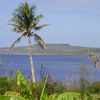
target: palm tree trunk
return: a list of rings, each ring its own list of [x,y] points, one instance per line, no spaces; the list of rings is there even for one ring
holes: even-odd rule
[[[31,39],[30,36],[28,41],[29,43],[29,51],[30,63],[31,69],[31,73],[32,77],[31,75],[32,81],[33,82],[35,83],[35,74],[33,62],[32,55],[32,47],[31,43]]]

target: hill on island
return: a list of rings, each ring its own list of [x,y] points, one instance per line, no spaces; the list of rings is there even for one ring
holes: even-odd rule
[[[92,50],[94,54],[95,52],[96,55],[100,55],[100,48],[96,48],[84,47],[76,46],[72,46],[68,44],[46,44],[46,50],[43,50],[37,45],[32,46],[33,54],[57,54],[72,55],[87,55],[88,54],[88,50]],[[22,47],[15,47],[10,50],[10,53],[8,49],[10,48],[1,48],[0,50],[0,54],[28,54],[29,52],[29,48],[26,46]]]

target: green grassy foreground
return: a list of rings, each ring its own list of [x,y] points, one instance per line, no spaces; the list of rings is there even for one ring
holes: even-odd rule
[[[69,92],[66,87],[65,87],[62,82],[61,84],[59,81],[52,81],[48,76],[43,80],[36,83],[32,83],[31,81],[27,81],[24,77],[20,71],[18,71],[15,78],[13,80],[10,76],[10,78],[4,77],[0,77],[0,100],[100,100],[100,81],[94,83],[90,85],[87,80],[82,79],[81,82],[80,87],[82,87],[78,90],[79,89],[73,90],[71,89]]]
[[[82,100],[82,99],[79,98],[79,94],[77,93],[63,93],[65,94],[56,95],[58,94],[53,94],[48,97],[45,96],[44,98],[38,100]],[[28,99],[23,98],[25,97],[18,96],[0,96],[0,100],[30,100]],[[84,99],[83,100],[99,100],[100,98],[100,96],[96,96],[98,97],[93,97],[92,99],[88,99],[87,97]],[[34,99],[29,99],[32,100],[36,100]]]

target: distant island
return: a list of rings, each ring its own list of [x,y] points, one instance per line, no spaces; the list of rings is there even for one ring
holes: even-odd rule
[[[92,50],[94,54],[95,52],[96,55],[100,55],[100,48],[85,47],[77,46],[72,46],[68,44],[46,44],[46,50],[42,50],[39,46],[35,44],[32,48],[33,52],[33,54],[42,54],[40,55],[44,54],[48,54],[49,56],[49,54],[60,55],[87,55],[88,54],[88,50]],[[15,47],[10,50],[10,53],[8,49],[10,49],[6,47],[4,48],[0,48],[0,54],[28,54],[29,52],[28,46],[23,46],[25,47]]]

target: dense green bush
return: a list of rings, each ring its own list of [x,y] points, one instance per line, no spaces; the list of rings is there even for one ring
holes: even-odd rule
[[[91,91],[91,87],[89,82],[87,82],[89,81],[82,78],[80,80],[80,96],[82,100],[85,100],[86,97],[88,100],[92,100],[92,97],[90,93]]]
[[[62,84],[63,83],[58,81],[54,81],[50,79],[49,80],[48,77],[47,76],[45,81],[37,82],[38,83],[27,82],[27,81],[21,73],[19,70],[16,75],[16,80],[11,79],[7,79],[7,77],[0,77],[0,82],[1,86],[3,86],[4,91],[5,91],[2,95],[6,92],[5,96],[0,96],[0,100],[16,100],[14,99],[19,100],[19,99],[22,100],[98,100],[100,99],[100,95],[90,94],[91,91],[90,83],[86,80],[82,78],[80,81],[81,83],[81,93],[77,92],[64,92],[66,91],[66,87]],[[17,86],[19,90],[19,94],[18,92],[14,92],[16,89]],[[95,82],[95,83],[97,87],[100,85],[96,84],[99,82]],[[91,86],[95,86],[94,84],[94,82]],[[23,96],[21,97],[18,96]],[[47,78],[48,80],[47,82]],[[7,88],[4,88],[5,87]],[[12,87],[14,88],[11,88]],[[17,97],[14,97],[15,96]],[[85,97],[82,97],[83,96]],[[23,97],[25,98],[22,98]]]
[[[92,92],[95,93],[100,94],[100,81],[95,81],[97,82],[93,82],[92,86],[91,84]]]
[[[31,89],[32,89],[32,93],[33,93],[36,99],[37,100],[39,100],[43,87],[44,83],[42,82],[36,82],[38,83],[33,84],[35,83],[30,83]]]
[[[11,85],[7,77],[3,76],[1,76],[0,79],[0,95],[2,95],[6,93],[6,91],[9,91],[11,87]]]
[[[20,89],[16,82],[16,79],[11,79],[5,76],[1,76],[0,79],[0,95],[3,95],[4,94],[8,91],[20,92]]]
[[[83,100],[92,100],[91,89],[91,83],[89,79],[90,77],[90,71],[86,65],[85,64],[82,64],[81,68],[80,66],[80,98]]]
[[[61,93],[66,92],[66,88],[64,84],[62,82],[58,81],[54,81],[50,82],[47,82],[46,89],[46,93],[49,95],[55,93]]]
[[[9,91],[19,92],[20,94],[20,88],[17,84],[16,79],[11,79],[13,80],[9,80],[10,86],[10,90]]]
[[[6,77],[0,77],[0,95],[4,95],[6,92],[11,91],[20,93],[22,96],[26,93],[25,90],[26,86],[25,89],[23,86],[23,89],[21,89],[22,87],[19,86],[16,81],[17,81],[15,77],[15,79],[11,79]],[[47,82],[45,92],[48,96],[49,95],[55,93],[61,93],[65,92],[66,89],[62,82],[58,81],[51,81],[50,78]],[[31,82],[29,82],[29,84],[31,87],[32,92],[35,96],[38,100],[39,99],[44,85],[44,81],[40,81],[36,83],[35,84]]]

